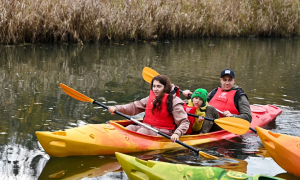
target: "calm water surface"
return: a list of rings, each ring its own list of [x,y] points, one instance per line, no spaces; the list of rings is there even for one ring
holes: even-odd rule
[[[300,137],[300,98],[299,94],[300,84],[300,39],[253,39],[198,39],[129,43],[72,45],[64,44],[42,44],[22,46],[0,46],[0,103],[0,179],[46,179],[63,176],[59,179],[128,179],[114,156],[94,156],[80,157],[50,158],[39,144],[35,135],[35,131],[54,131],[76,127],[91,123],[105,123],[112,119],[122,119],[118,116],[112,116],[105,110],[89,103],[81,102],[70,97],[61,90],[58,83],[63,83],[92,98],[110,105],[129,103],[147,96],[149,91],[149,84],[142,79],[142,69],[146,66],[170,77],[171,81],[182,89],[194,90],[200,87],[205,88],[210,91],[219,84],[219,73],[225,68],[230,68],[236,71],[236,84],[243,87],[249,98],[250,104],[256,104],[260,105],[271,104],[283,109],[283,113],[273,122],[266,127],[276,133],[283,133]],[[260,174],[296,179],[278,166],[268,155],[257,135],[251,133],[235,138],[199,146],[197,148],[222,158],[217,161],[196,158],[191,151],[185,149],[151,152],[133,155],[141,158],[176,163],[207,166],[216,166],[248,173],[249,175]]]

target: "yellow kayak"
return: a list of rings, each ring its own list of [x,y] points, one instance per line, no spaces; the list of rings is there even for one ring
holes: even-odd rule
[[[277,134],[259,127],[256,127],[257,133],[259,136],[263,144],[267,150],[270,155],[278,165],[288,172],[297,176],[300,177],[300,137],[293,136],[277,133]]]
[[[150,160],[146,161],[131,156],[116,152],[116,156],[123,169],[129,178],[131,180],[147,180],[152,179],[163,180],[167,180],[171,179],[176,180],[216,180],[220,179],[223,180],[238,180],[236,179],[243,180],[283,180],[280,178],[273,177],[262,175],[256,175],[252,177],[244,173],[235,171],[227,171],[224,169],[214,167],[192,166],[179,164],[175,164],[157,161]]]

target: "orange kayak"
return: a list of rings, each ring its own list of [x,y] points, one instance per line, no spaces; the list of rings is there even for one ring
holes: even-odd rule
[[[51,132],[45,131],[36,132],[36,135],[40,143],[46,152],[52,157],[59,157],[83,155],[99,155],[114,154],[115,152],[128,153],[174,148],[183,147],[177,143],[173,143],[168,139],[161,136],[151,136],[142,134],[127,130],[125,127],[133,122],[129,120],[122,120],[120,121],[112,121],[108,124],[90,124],[75,128],[67,129],[64,131]],[[263,127],[276,118],[282,111],[281,109],[271,105],[259,106],[251,106],[252,114],[252,120],[251,127],[253,128],[257,126]],[[189,135],[181,136],[179,140],[191,146],[217,141],[223,139],[227,139],[238,136],[224,130],[214,132],[205,134]]]
[[[277,134],[259,127],[256,127],[257,133],[259,136],[262,142],[270,155],[278,165],[288,172],[299,177],[300,177],[300,137],[293,136],[277,133]]]

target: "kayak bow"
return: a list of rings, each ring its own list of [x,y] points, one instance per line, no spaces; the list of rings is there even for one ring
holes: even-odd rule
[[[288,172],[297,176],[300,177],[300,137],[293,136],[277,133],[277,134],[259,127],[256,127],[257,133],[259,136],[263,144],[267,150],[270,155],[278,165]]]

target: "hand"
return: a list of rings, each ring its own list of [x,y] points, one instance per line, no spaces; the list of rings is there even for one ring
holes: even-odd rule
[[[223,114],[225,117],[231,117],[233,115],[228,111],[224,111]]]
[[[199,122],[201,122],[205,120],[203,116],[199,116],[198,121]]]
[[[190,95],[188,94],[192,95],[192,92],[189,90],[185,90],[183,91],[182,92],[182,93],[185,97],[190,98],[188,95]]]
[[[179,136],[177,134],[173,134],[171,137],[171,141],[174,142],[177,140],[179,140]]]
[[[115,112],[117,108],[113,106],[110,106],[108,109],[108,110],[112,115],[116,115],[115,114],[114,112]]]

